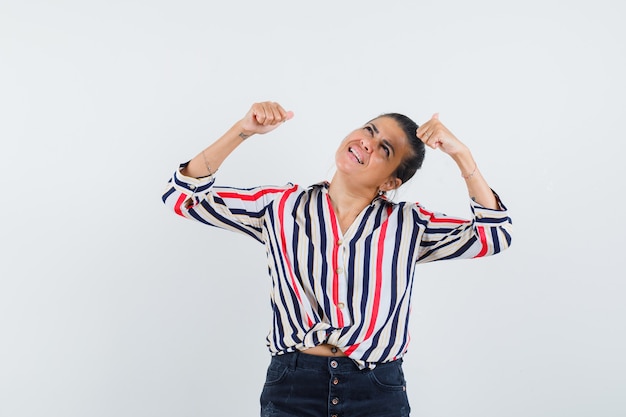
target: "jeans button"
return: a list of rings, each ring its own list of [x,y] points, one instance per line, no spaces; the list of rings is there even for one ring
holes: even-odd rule
[[[336,397],[331,400],[331,401],[333,405],[337,405],[339,403],[339,399]]]
[[[333,360],[330,362],[330,366],[333,368],[337,368],[338,364],[337,361]]]

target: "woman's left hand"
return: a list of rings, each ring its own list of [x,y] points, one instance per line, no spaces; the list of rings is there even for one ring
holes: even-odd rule
[[[500,206],[493,192],[478,169],[477,165],[473,158],[469,148],[465,145],[446,127],[440,122],[438,112],[432,118],[417,129],[416,134],[419,139],[426,145],[434,149],[440,149],[454,159],[468,188],[469,195],[474,201],[483,206],[495,210],[501,210]]]
[[[453,158],[461,155],[465,153],[469,153],[469,149],[440,121],[438,113],[435,113],[430,120],[421,125],[416,132],[417,137],[426,145],[433,149],[439,148],[445,153],[453,157]]]

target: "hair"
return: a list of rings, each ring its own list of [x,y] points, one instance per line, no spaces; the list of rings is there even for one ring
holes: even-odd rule
[[[420,169],[423,163],[425,155],[425,144],[416,136],[416,132],[419,126],[410,118],[402,114],[396,113],[386,113],[379,116],[378,118],[387,117],[394,120],[404,132],[408,141],[412,152],[402,160],[395,173],[395,176],[402,181],[403,185],[412,178],[417,170]]]

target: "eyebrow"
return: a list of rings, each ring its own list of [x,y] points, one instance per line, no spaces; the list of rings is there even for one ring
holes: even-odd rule
[[[392,153],[396,154],[395,153],[395,150],[393,146],[387,139],[383,138],[380,140],[387,146],[391,149]],[[373,122],[368,123],[370,124],[373,130],[376,134],[379,134],[379,131]]]

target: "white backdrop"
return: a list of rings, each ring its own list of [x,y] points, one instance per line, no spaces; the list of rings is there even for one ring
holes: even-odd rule
[[[296,113],[295,118],[271,134],[247,142],[222,166],[218,182],[242,186],[296,182],[305,185],[331,177],[335,147],[349,131],[382,112],[403,112],[422,123],[435,112],[471,148],[484,174],[509,207],[515,226],[513,248],[494,258],[423,265],[415,285],[411,345],[405,364],[414,417],[626,416],[626,284],[624,280],[624,142],[622,128],[626,108],[624,4],[617,1],[368,1],[150,1],[4,0],[0,5],[0,417],[255,416],[268,356],[264,341],[270,322],[264,248],[252,239],[188,222],[166,211],[159,198],[172,171],[238,120],[254,101],[274,99]],[[397,196],[449,214],[469,215],[466,193],[455,165],[443,155],[429,150],[423,170]]]

